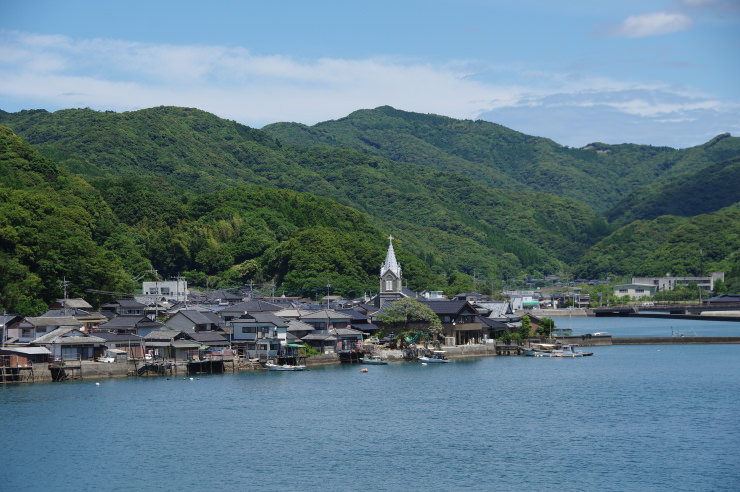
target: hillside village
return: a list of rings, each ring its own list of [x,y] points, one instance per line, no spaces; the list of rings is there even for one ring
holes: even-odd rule
[[[546,299],[534,292],[508,292],[506,301],[493,301],[475,293],[461,293],[448,300],[439,292],[414,292],[403,286],[402,268],[396,258],[391,235],[385,260],[380,269],[380,290],[376,296],[349,300],[331,294],[329,284],[325,298],[319,303],[288,297],[265,297],[246,287],[236,292],[218,290],[206,292],[190,291],[183,279],[142,283],[142,294],[104,304],[97,312],[83,299],[59,299],[44,315],[37,317],[3,316],[1,367],[16,368],[58,361],[112,361],[119,360],[165,361],[257,361],[305,359],[307,355],[338,354],[340,360],[358,358],[378,344],[388,342],[396,346],[427,342],[445,346],[486,345],[521,328],[523,315],[536,328],[543,315],[568,305],[576,309],[588,307],[588,296],[558,293]],[[440,320],[443,330],[439,340],[393,340],[393,326],[383,326],[383,316],[394,303],[406,298],[415,299],[432,311]],[[659,289],[671,288],[693,281],[703,282],[710,291],[713,281],[724,278],[720,272],[705,279],[676,278],[667,283],[662,279],[633,279],[634,284],[614,286],[615,296],[627,290],[640,297]],[[415,328],[422,334],[426,326],[422,323]]]

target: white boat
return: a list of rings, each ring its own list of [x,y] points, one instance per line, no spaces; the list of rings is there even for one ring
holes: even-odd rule
[[[524,355],[529,356],[540,356],[540,354],[548,354],[552,351],[556,349],[559,345],[552,344],[536,343],[532,343],[529,348],[524,347],[523,349]]]
[[[428,357],[424,356],[418,358],[423,363],[448,363],[449,359],[446,356],[446,351],[434,351],[432,357]]]
[[[287,364],[279,365],[269,362],[264,365],[271,371],[302,371],[307,367],[304,365],[289,365]]]
[[[376,365],[385,365],[389,362],[381,359],[381,357],[376,355],[369,358],[365,358],[361,359],[361,363],[365,364]]]
[[[592,356],[594,352],[585,352],[576,350],[573,345],[564,345],[561,349],[553,350],[550,352],[544,352],[537,355],[539,357],[569,357],[576,358],[574,357]]]

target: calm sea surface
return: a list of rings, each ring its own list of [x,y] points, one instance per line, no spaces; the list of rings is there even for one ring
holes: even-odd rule
[[[207,490],[352,491],[456,490],[697,491],[740,490],[740,345],[691,345],[687,346],[614,346],[593,348],[595,356],[577,359],[498,357],[457,360],[443,366],[402,363],[370,367],[364,374],[358,365],[317,368],[301,373],[252,372],[185,379],[147,378],[55,383],[0,387],[0,434],[3,444],[0,491],[153,490]],[[670,336],[661,320],[573,320],[575,333],[601,331]],[[694,322],[697,334],[711,327]],[[740,333],[740,323],[723,329]]]

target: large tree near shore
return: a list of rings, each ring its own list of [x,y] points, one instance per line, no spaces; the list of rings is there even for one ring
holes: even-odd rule
[[[378,317],[378,320],[382,322],[386,333],[393,331],[398,337],[402,337],[417,334],[427,334],[436,340],[443,332],[443,327],[439,318],[433,311],[433,310],[416,299],[412,298],[405,298],[395,302],[389,307],[384,310],[384,314]]]

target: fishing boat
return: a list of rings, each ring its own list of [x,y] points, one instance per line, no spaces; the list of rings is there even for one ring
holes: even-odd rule
[[[280,365],[268,362],[264,365],[271,371],[302,371],[307,367],[304,365],[290,365],[286,364]]]
[[[375,355],[369,358],[365,358],[361,359],[361,363],[365,364],[376,365],[384,365],[388,364],[388,362],[384,360],[382,360],[380,356]]]
[[[418,359],[423,363],[447,363],[450,361],[446,356],[446,351],[439,351],[435,350],[432,356],[430,357],[423,356]]]

